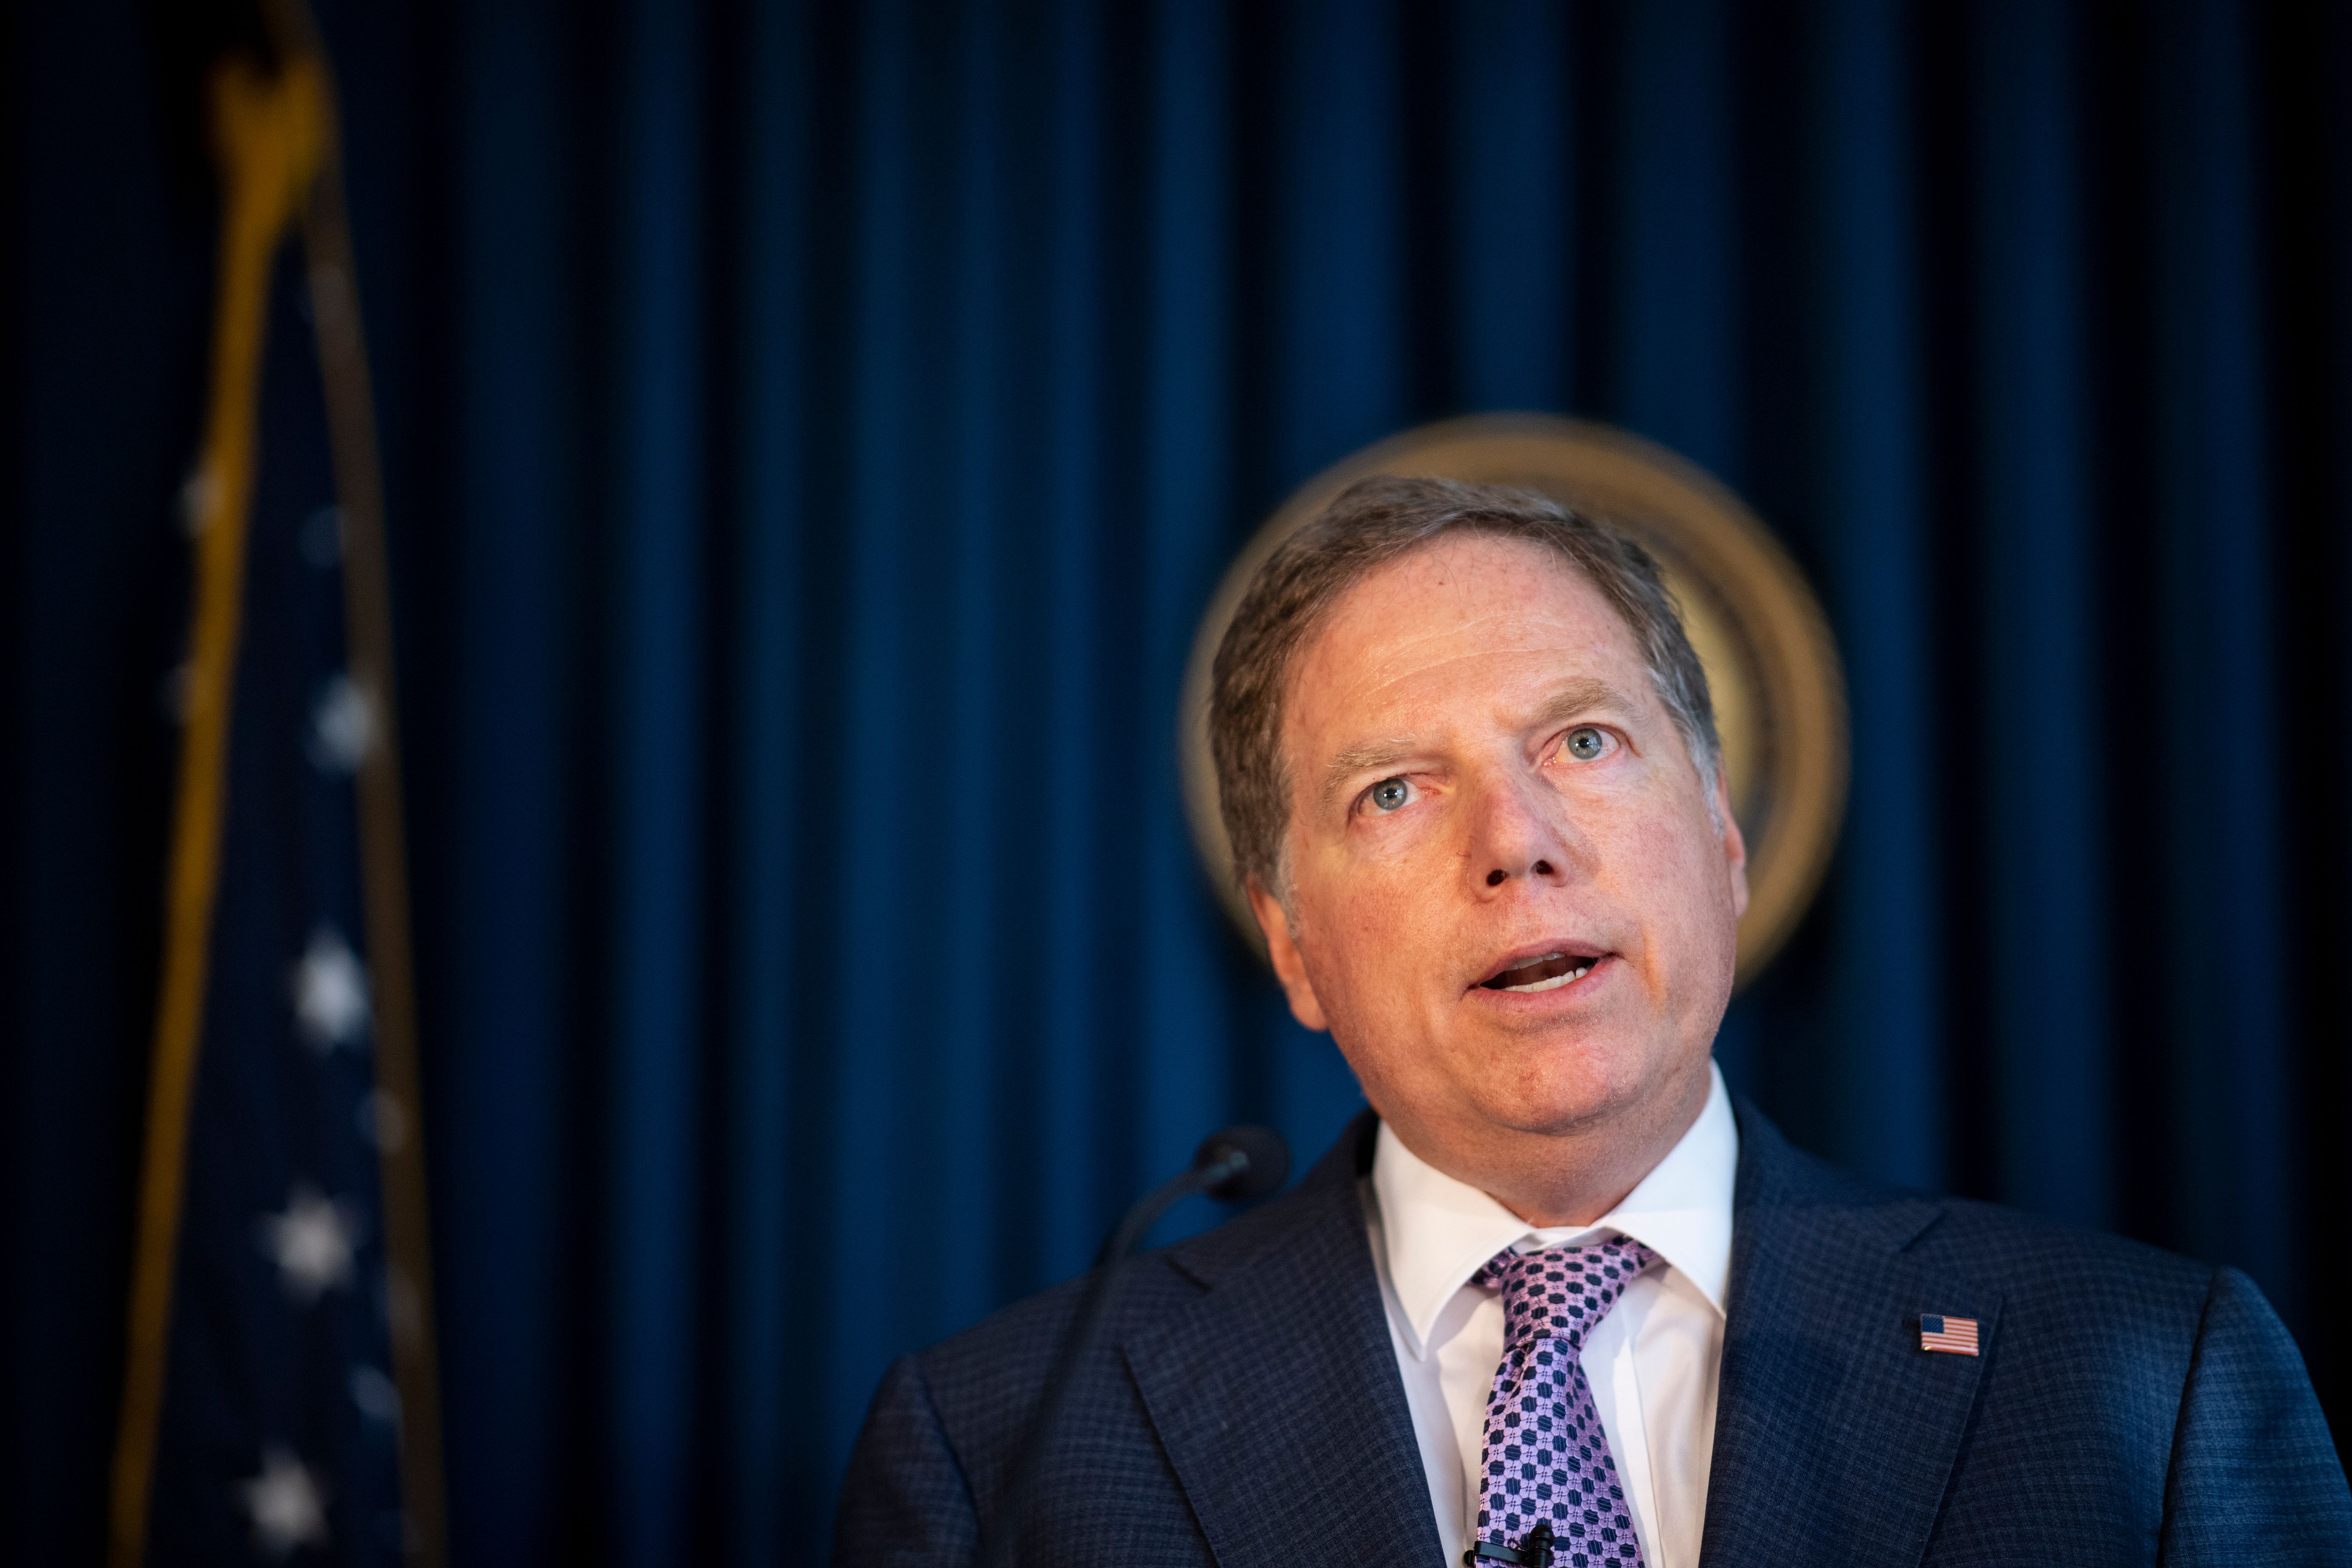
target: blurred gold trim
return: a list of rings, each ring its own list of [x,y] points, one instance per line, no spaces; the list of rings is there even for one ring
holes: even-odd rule
[[[1264,942],[1233,878],[1207,737],[1207,704],[1213,656],[1246,585],[1273,550],[1352,481],[1374,473],[1433,476],[1535,489],[1631,533],[1656,556],[1679,601],[1715,689],[1735,808],[1749,848],[1750,905],[1739,926],[1737,986],[1746,987],[1786,943],[1818,889],[1837,837],[1848,779],[1847,716],[1842,669],[1822,608],[1792,561],[1740,499],[1702,468],[1643,438],[1604,425],[1540,414],[1466,416],[1404,432],[1346,458],[1310,479],[1259,530],[1229,567],[1199,625],[1181,693],[1179,740],[1184,801],[1196,848],[1230,918],[1262,957]]]
[[[327,153],[327,84],[316,62],[296,57],[273,77],[245,57],[232,57],[214,70],[206,88],[210,124],[223,195],[209,405],[200,465],[191,490],[196,563],[184,731],[167,877],[163,972],[155,1027],[126,1326],[126,1364],[111,1481],[109,1562],[116,1568],[138,1568],[144,1558],[154,1458],[163,1402],[190,1107],[199,1049],[226,795],[226,763],[241,618],[246,545],[256,462],[261,357],[273,258]]]

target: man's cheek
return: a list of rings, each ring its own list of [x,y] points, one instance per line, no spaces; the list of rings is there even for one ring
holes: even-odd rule
[[[1623,819],[1604,847],[1603,860],[1612,879],[1631,898],[1654,908],[1664,905],[1679,908],[1714,902],[1713,889],[1723,879],[1712,873],[1712,864],[1719,864],[1719,853],[1709,858],[1705,847],[1715,843],[1711,836],[1697,844],[1685,824],[1658,814]]]
[[[1414,910],[1428,896],[1427,879],[1399,860],[1362,868],[1348,881],[1349,890],[1340,912],[1340,924],[1361,952],[1368,952],[1378,957],[1390,953],[1416,925]]]
[[[1343,839],[1345,872],[1358,879],[1407,876],[1422,866],[1434,852],[1442,828],[1434,802],[1422,802],[1399,819],[1359,818],[1352,820]]]

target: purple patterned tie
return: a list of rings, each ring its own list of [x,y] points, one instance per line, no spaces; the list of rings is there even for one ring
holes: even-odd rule
[[[1483,1446],[1476,1542],[1463,1561],[1549,1563],[1547,1545],[1568,1568],[1643,1563],[1644,1560],[1580,1355],[1590,1331],[1656,1255],[1631,1238],[1521,1254],[1507,1249],[1472,1276],[1471,1284],[1501,1289],[1505,1317],[1505,1351],[1489,1394]]]

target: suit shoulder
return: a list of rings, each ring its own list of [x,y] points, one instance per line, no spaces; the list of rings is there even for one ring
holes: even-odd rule
[[[910,1364],[936,1415],[946,1444],[985,1494],[1034,1415],[1037,1401],[1075,1323],[1090,1276],[1082,1274],[1015,1301],[972,1326],[913,1353]],[[1303,1187],[1185,1241],[1139,1256],[1120,1265],[1109,1283],[1097,1333],[1083,1363],[1070,1369],[1074,1388],[1098,1388],[1122,1384],[1118,1357],[1131,1336],[1202,1295],[1213,1279],[1294,1237],[1318,1201]]]
[[[1009,1304],[971,1326],[915,1352],[913,1358],[936,1399],[944,1394],[950,1400],[980,1373],[992,1373],[1013,1382],[1035,1381],[1066,1331],[1086,1281],[1084,1276],[1066,1279]]]
[[[1753,1202],[1841,1215],[1919,1265],[2001,1293],[2015,1306],[2074,1312],[2087,1323],[2113,1323],[2120,1311],[2193,1335],[2218,1278],[2216,1268],[2146,1244],[1991,1202],[1923,1194],[1832,1163],[1790,1144],[1753,1106],[1741,1101],[1742,1184]]]
[[[2012,1293],[2040,1293],[2054,1289],[2101,1294],[2196,1320],[2218,1279],[2215,1267],[2149,1245],[1997,1204],[1969,1199],[1937,1199],[1943,1213],[1907,1250],[1921,1261],[1949,1266]]]
[[[1214,1278],[1289,1238],[1318,1200],[1305,1185],[1194,1237],[1141,1255],[1119,1266],[1103,1310],[1103,1342],[1116,1345],[1129,1331],[1199,1295]],[[1034,1390],[1070,1329],[1089,1277],[1080,1274],[1009,1304],[980,1322],[915,1353],[934,1397],[949,1407],[992,1386]]]

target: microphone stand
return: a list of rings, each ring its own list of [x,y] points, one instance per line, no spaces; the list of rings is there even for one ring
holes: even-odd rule
[[[982,1542],[982,1568],[1011,1568],[1013,1544],[1031,1508],[1046,1454],[1063,1417],[1075,1372],[1091,1352],[1106,1310],[1115,1274],[1166,1212],[1184,1198],[1201,1192],[1234,1202],[1263,1196],[1279,1188],[1288,1174],[1288,1150],[1280,1135],[1265,1128],[1244,1125],[1229,1128],[1209,1137],[1196,1152],[1192,1165],[1151,1192],[1129,1209],[1103,1243],[1045,1386],[1037,1410],[1014,1467],[999,1521]]]

